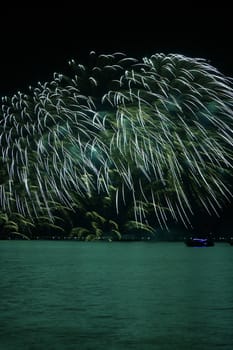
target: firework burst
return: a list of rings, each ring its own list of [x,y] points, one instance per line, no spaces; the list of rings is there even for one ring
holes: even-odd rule
[[[114,186],[116,212],[131,198],[135,221],[146,221],[147,214],[152,208],[159,224],[165,227],[169,215],[176,221],[181,221],[186,225],[193,210],[193,203],[200,205],[210,213],[217,213],[223,202],[231,197],[226,178],[232,172],[232,147],[233,93],[231,81],[202,59],[196,59],[174,54],[157,54],[139,61],[120,53],[109,55],[97,55],[91,51],[88,65],[84,66],[72,60],[69,63],[74,72],[71,78],[55,73],[53,82],[40,84],[27,95],[19,92],[12,97],[3,97],[0,124],[0,157],[1,167],[0,204],[4,211],[18,211],[24,215],[37,216],[38,212],[45,212],[52,218],[53,203],[58,201],[70,207],[76,203],[78,196],[91,198],[92,194],[109,193],[109,188]]]

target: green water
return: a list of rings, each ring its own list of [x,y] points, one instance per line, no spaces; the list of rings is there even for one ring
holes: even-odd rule
[[[0,350],[7,350],[110,350],[126,350],[130,349],[145,350],[209,350],[216,349],[233,350],[232,330],[233,326],[233,247],[223,243],[207,248],[188,248],[182,243],[145,243],[141,242],[127,243],[94,243],[42,241],[0,241]]]

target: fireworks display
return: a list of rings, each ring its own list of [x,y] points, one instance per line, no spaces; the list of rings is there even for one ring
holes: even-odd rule
[[[136,222],[146,221],[147,213],[153,211],[159,226],[166,226],[168,216],[187,225],[194,205],[201,206],[209,213],[217,213],[222,204],[232,197],[227,180],[232,172],[233,157],[232,150],[233,92],[231,80],[223,75],[203,59],[186,57],[178,54],[157,54],[139,60],[120,53],[101,55],[91,52],[87,66],[79,64],[73,60],[69,62],[72,72],[70,77],[55,73],[52,82],[39,84],[27,94],[19,92],[13,96],[2,98],[0,121],[0,207],[7,212],[15,211],[34,219],[40,212],[45,213],[52,219],[55,202],[71,208],[78,203],[78,198],[90,198],[94,195],[113,195],[117,215],[121,208],[131,202]]]

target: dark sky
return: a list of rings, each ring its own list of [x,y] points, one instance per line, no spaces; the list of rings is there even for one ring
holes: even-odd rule
[[[37,81],[45,82],[51,79],[53,72],[65,72],[68,68],[67,61],[72,58],[80,59],[84,64],[90,51],[94,49],[98,53],[110,53],[116,51],[122,51],[131,56],[141,57],[158,52],[172,53],[179,53],[194,57],[202,57],[207,59],[226,75],[233,76],[232,29],[229,21],[218,8],[214,14],[201,8],[193,9],[191,3],[188,9],[169,9],[170,4],[165,4],[164,8],[153,8],[147,3],[133,6],[126,9],[124,3],[111,3],[111,7],[93,8],[93,4],[87,2],[86,5],[49,7],[44,5],[31,7],[26,6],[6,8],[0,14],[1,45],[0,56],[0,95],[6,95],[11,94],[18,90],[26,90],[29,85],[35,85]]]
[[[188,9],[183,4],[181,9],[177,8],[171,10],[169,2],[164,3],[164,8],[158,8],[149,2],[134,3],[126,10],[126,3],[110,2],[101,8],[98,1],[97,8],[93,8],[93,3],[87,2],[81,7],[79,3],[73,5],[50,7],[45,5],[29,7],[21,6],[1,9],[0,16],[0,96],[13,94],[18,90],[27,92],[29,85],[35,86],[38,81],[44,82],[51,80],[54,72],[66,73],[68,69],[68,60],[74,58],[85,64],[89,51],[94,50],[98,53],[109,53],[117,51],[125,52],[129,56],[140,57],[152,55],[157,52],[172,53],[178,53],[193,57],[201,57],[206,59],[224,74],[233,78],[233,48],[231,18],[232,11],[220,4],[217,9],[209,8],[205,9],[188,1]],[[232,207],[229,207],[227,217],[232,218]]]

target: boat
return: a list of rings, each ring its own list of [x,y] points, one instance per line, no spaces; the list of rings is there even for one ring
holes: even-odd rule
[[[214,242],[212,238],[206,238],[194,237],[190,237],[185,239],[185,244],[190,247],[205,247],[214,246]]]

